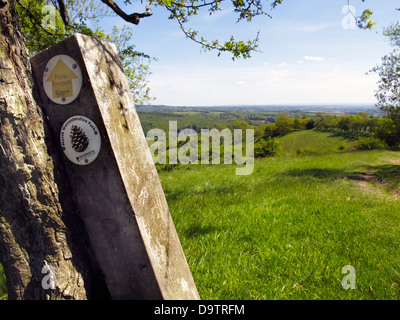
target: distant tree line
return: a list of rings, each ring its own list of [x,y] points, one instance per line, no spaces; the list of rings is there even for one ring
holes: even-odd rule
[[[252,121],[262,119],[256,115],[249,116],[245,113],[236,112],[211,112],[207,114],[203,112],[191,112],[185,113],[175,112],[139,112],[145,134],[152,128],[162,129],[166,134],[166,144],[167,160],[170,147],[168,135],[169,129],[169,121],[177,121],[178,125],[177,132],[186,129],[191,129],[199,135],[198,140],[200,146],[200,135],[203,129],[216,129],[220,132],[227,129],[233,134],[235,129],[240,129],[243,133],[243,140],[246,140],[246,129],[254,129],[254,157],[259,158],[271,157],[280,153],[282,146],[279,138],[294,131],[309,130],[315,130],[327,132],[353,139],[358,139],[357,148],[364,150],[382,148],[398,148],[400,143],[400,133],[399,126],[392,117],[377,118],[363,111],[352,115],[335,115],[318,112],[312,115],[304,113],[295,115],[284,112],[275,117],[270,119],[270,123],[264,123],[257,125],[252,125]],[[209,144],[209,150],[210,160],[216,157],[220,157],[222,163],[225,156],[224,137],[219,140],[220,152],[217,156]],[[168,170],[180,165],[165,164],[157,167]],[[189,138],[185,141],[177,141],[177,149],[189,142]],[[198,158],[201,161],[201,151],[199,147]]]
[[[355,115],[338,116],[334,115],[326,115],[319,111],[314,117],[303,118],[299,116],[292,118],[287,113],[283,113],[278,116],[275,123],[271,123],[256,127],[255,132],[255,139],[265,139],[281,136],[297,130],[309,130],[313,129],[323,131],[331,131],[345,136],[351,138],[365,138],[361,141],[372,141],[381,147],[398,148],[400,143],[400,127],[392,117],[378,118],[373,117],[365,112],[359,112]]]

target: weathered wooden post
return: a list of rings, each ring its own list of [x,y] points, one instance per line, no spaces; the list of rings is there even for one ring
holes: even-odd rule
[[[80,34],[76,34],[35,56],[31,61],[34,75],[40,94],[43,107],[55,135],[59,136],[59,150],[64,153],[65,165],[74,194],[98,261],[113,299],[200,299],[197,291],[172,220],[168,207],[134,104],[115,45]]]

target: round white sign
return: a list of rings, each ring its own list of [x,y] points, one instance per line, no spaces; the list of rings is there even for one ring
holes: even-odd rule
[[[72,162],[79,165],[87,165],[94,161],[98,156],[101,146],[101,140],[100,133],[95,123],[88,118],[80,115],[76,115],[65,121],[61,129],[60,136],[60,140],[62,148],[67,158]]]
[[[45,68],[43,75],[43,84],[46,95],[54,102],[58,104],[68,104],[75,100],[79,94],[82,86],[82,75],[81,70],[77,62],[72,57],[65,55],[57,55],[49,60]]]

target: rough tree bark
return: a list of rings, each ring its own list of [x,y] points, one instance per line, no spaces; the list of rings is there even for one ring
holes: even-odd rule
[[[77,299],[108,298],[108,292],[91,255],[90,245],[78,213],[70,195],[69,182],[63,178],[63,165],[54,149],[55,143],[47,125],[46,116],[37,104],[35,90],[32,78],[29,56],[18,27],[18,19],[14,0],[0,0],[0,180],[0,261],[6,274],[9,299]],[[55,269],[55,290],[42,288],[42,280],[48,273],[42,273],[42,267],[47,264]]]

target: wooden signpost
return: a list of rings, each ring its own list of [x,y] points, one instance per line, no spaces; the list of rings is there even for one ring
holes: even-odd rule
[[[76,34],[42,52],[31,60],[36,83],[40,92],[43,108],[48,117],[53,132],[59,142],[59,150],[63,153],[68,176],[74,195],[97,259],[113,299],[200,299],[172,220],[164,194],[135,108],[131,93],[114,45],[80,34]]]

